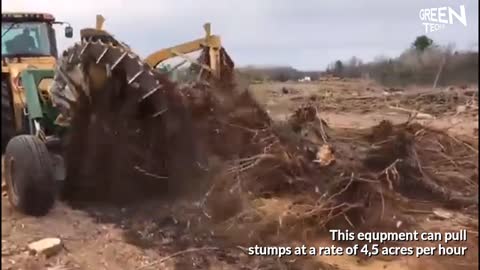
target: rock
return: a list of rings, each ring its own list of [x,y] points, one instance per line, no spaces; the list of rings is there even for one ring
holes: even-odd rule
[[[463,105],[459,105],[461,106],[457,106],[456,111],[457,114],[463,113],[467,110],[467,106]]]
[[[397,229],[400,228],[403,223],[401,220],[398,220],[396,223],[396,227]]]
[[[44,239],[30,243],[28,246],[29,251],[33,253],[34,254],[43,254],[47,256],[48,257],[57,254],[62,248],[62,243],[61,239],[57,238],[44,238]]]

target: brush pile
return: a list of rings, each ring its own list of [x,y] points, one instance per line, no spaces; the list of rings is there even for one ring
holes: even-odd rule
[[[189,102],[191,109],[196,110],[204,106],[203,113],[194,113],[197,136],[208,158],[216,161],[216,168],[209,176],[209,189],[205,196],[205,214],[231,231],[237,229],[243,240],[247,234],[260,243],[272,235],[301,233],[305,238],[310,233],[316,234],[328,228],[365,229],[390,229],[395,227],[403,209],[417,208],[416,201],[426,201],[434,205],[458,209],[478,205],[478,146],[476,142],[463,141],[440,131],[429,129],[415,123],[396,125],[384,121],[374,128],[365,130],[333,129],[328,127],[315,107],[307,104],[297,109],[287,122],[273,123],[251,97],[248,91],[224,91],[219,99],[215,91],[203,89],[189,88],[182,91],[188,96],[203,96],[205,103]]]
[[[373,112],[386,109],[395,109],[395,111],[414,112],[426,114],[430,115],[430,118],[434,117],[464,113],[475,115],[478,111],[478,92],[471,89],[456,89],[452,87],[451,89],[441,90],[438,89],[431,91],[420,93],[412,93],[404,92],[394,95],[384,95],[346,96],[338,92],[335,96],[329,95],[319,96],[315,95],[311,96],[310,100],[315,101],[321,106],[323,111],[357,111],[362,113]]]

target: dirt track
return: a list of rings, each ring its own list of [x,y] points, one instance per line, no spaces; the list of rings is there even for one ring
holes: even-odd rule
[[[437,205],[424,203],[423,207],[405,215],[415,229],[443,231],[465,227],[469,232],[467,257],[426,257],[419,259],[409,257],[401,258],[376,258],[369,260],[350,257],[326,257],[304,258],[288,263],[272,257],[248,257],[241,246],[233,245],[225,235],[217,235],[207,230],[196,230],[197,226],[208,224],[208,213],[202,213],[200,198],[179,201],[155,200],[122,207],[104,206],[94,204],[77,206],[78,211],[59,202],[51,214],[39,219],[23,216],[13,211],[3,195],[2,202],[2,269],[185,269],[375,269],[478,269],[478,222],[478,214],[468,214],[477,209],[460,211],[440,222],[432,211]],[[408,120],[408,113],[390,108],[391,104],[383,101],[385,96],[384,89],[370,82],[360,81],[334,81],[329,82],[302,84],[266,84],[253,86],[253,93],[274,119],[282,119],[302,103],[311,102],[318,106],[317,111],[330,127],[348,127],[361,128],[374,126],[382,120],[388,120],[397,123]],[[440,129],[448,128],[453,136],[478,136],[478,108],[468,108],[458,111],[458,106],[463,106],[465,101],[456,99],[448,111],[438,111],[432,106],[410,105],[397,102],[398,107],[423,113],[430,116],[419,120],[427,125]],[[25,248],[28,243],[46,237],[60,237],[66,247],[58,254],[48,259],[28,254]],[[298,241],[312,246],[328,242],[328,237],[323,236],[313,239]],[[283,202],[265,199],[265,205],[272,212]],[[361,97],[374,96],[376,103],[369,100],[366,104]],[[404,93],[423,92],[418,89],[406,89]],[[217,204],[234,204],[227,199]],[[400,101],[402,95],[390,99]],[[478,174],[475,184],[478,191]],[[312,99],[312,95],[320,96]]]

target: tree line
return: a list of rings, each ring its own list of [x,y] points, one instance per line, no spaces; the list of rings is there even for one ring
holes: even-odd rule
[[[373,79],[385,85],[397,85],[404,86],[410,84],[426,85],[434,83],[438,77],[437,85],[461,84],[470,83],[478,83],[478,52],[470,51],[455,51],[453,46],[440,46],[427,36],[423,35],[416,38],[410,47],[399,56],[395,58],[382,57],[378,57],[373,61],[369,63],[363,63],[360,59],[353,57],[348,61],[345,62],[338,60],[329,65],[325,73],[340,77],[353,78],[368,78]]]
[[[279,67],[258,67],[250,66],[236,69],[240,73],[252,81],[295,81],[308,76],[314,81],[326,76],[334,76],[344,78],[366,78],[375,80],[384,85],[401,86],[412,84],[424,85],[433,84],[438,74],[439,75],[437,85],[460,84],[471,83],[478,83],[478,51],[455,51],[453,46],[441,46],[425,35],[417,37],[408,48],[397,57],[393,58],[379,56],[371,62],[365,63],[360,59],[356,57],[352,57],[347,61],[338,60],[328,65],[327,69],[323,71],[301,71],[289,66]]]

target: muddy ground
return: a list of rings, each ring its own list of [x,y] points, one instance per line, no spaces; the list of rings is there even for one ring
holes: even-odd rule
[[[398,227],[408,224],[410,229],[430,231],[444,231],[466,229],[468,233],[468,240],[460,245],[469,247],[465,257],[423,257],[419,259],[410,256],[400,257],[376,257],[372,258],[339,256],[293,257],[281,259],[273,257],[251,257],[244,252],[248,247],[230,239],[244,236],[217,235],[214,230],[207,230],[211,215],[204,212],[202,198],[156,199],[121,207],[95,203],[68,205],[59,201],[48,216],[40,218],[27,217],[13,211],[4,195],[2,199],[2,269],[57,269],[129,269],[325,269],[391,269],[395,270],[412,269],[478,269],[478,208],[472,207],[459,210],[442,209],[443,205],[425,201],[409,201],[416,206],[405,209]],[[305,83],[269,83],[252,85],[251,89],[254,96],[274,120],[283,120],[300,105],[308,103],[316,107],[321,118],[332,128],[363,128],[375,126],[384,119],[399,124],[409,120],[419,122],[426,126],[445,131],[455,138],[478,139],[478,103],[473,102],[477,89],[469,86],[454,86],[435,90],[419,87],[412,87],[404,89],[387,89],[370,81],[356,80],[333,80],[328,81]],[[49,258],[39,255],[30,255],[27,249],[28,243],[47,237],[59,237],[63,242],[63,250]],[[290,246],[305,244],[309,246],[327,245],[333,243],[328,234],[320,234],[315,237],[291,238]],[[261,202],[267,213],[273,213],[278,209],[282,209],[283,200],[263,198]],[[478,173],[470,188],[478,190]],[[218,201],[224,212],[229,201]],[[472,150],[478,154],[478,148]]]

